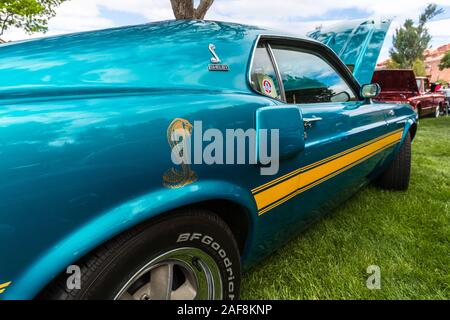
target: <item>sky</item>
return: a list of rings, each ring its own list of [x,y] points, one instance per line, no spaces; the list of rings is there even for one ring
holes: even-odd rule
[[[395,18],[389,32],[379,60],[385,60],[389,55],[389,50],[392,45],[392,36],[396,28],[400,26],[407,17],[417,20],[420,13],[431,0],[321,0],[319,5],[317,0],[216,0],[205,18],[212,20],[226,21],[249,24],[281,30],[302,35],[321,25],[326,26],[342,20],[369,18]],[[169,0],[71,0],[62,4],[57,10],[57,15],[50,20],[47,34],[34,34],[30,36],[19,30],[9,30],[2,36],[6,40],[13,41],[31,38],[77,32],[121,26],[138,24],[174,18]],[[444,14],[435,18],[429,23],[428,28],[433,38],[431,46],[435,48],[441,45],[450,43],[450,0],[433,0],[437,4],[445,10]]]

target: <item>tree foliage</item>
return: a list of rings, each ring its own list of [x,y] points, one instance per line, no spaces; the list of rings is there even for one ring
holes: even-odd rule
[[[62,3],[67,0],[0,0],[0,36],[9,28],[14,27],[22,29],[29,34],[37,32],[46,32],[48,29],[47,25],[49,19],[55,16],[55,9]]]
[[[413,62],[412,68],[416,76],[426,76],[427,74],[424,62],[420,59],[415,59],[417,60]]]
[[[386,64],[386,69],[400,69],[400,65],[396,62],[391,59],[389,59]]]
[[[171,0],[172,9],[177,20],[184,19],[196,19],[203,20],[208,10],[213,4],[214,0],[201,0],[197,8],[195,8],[194,4],[194,0]]]
[[[439,68],[441,71],[447,68],[450,68],[450,51],[448,51],[441,60],[439,66]]]
[[[391,59],[395,62],[402,68],[412,68],[414,64],[418,59],[423,61],[424,57],[424,51],[429,48],[431,37],[425,25],[433,18],[443,12],[443,10],[438,8],[436,4],[429,4],[419,18],[417,26],[412,19],[407,19],[401,28],[397,29],[393,38],[393,47],[390,51]]]
[[[411,67],[413,70],[416,76],[426,76],[426,70],[425,65],[423,61],[419,59],[416,59],[413,63]],[[398,69],[402,69],[402,68],[399,63],[396,62],[391,59],[390,59],[386,62],[385,69],[388,69],[393,70]]]

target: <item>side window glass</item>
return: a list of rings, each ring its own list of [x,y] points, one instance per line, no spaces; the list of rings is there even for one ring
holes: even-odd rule
[[[343,102],[356,100],[355,94],[350,87],[338,72],[333,67],[320,57],[314,54],[303,51],[296,48],[273,45],[272,49],[280,71],[286,95],[287,102],[294,104],[318,103],[333,102]]]
[[[420,79],[416,79],[417,86],[420,92],[424,91],[423,90],[422,85],[422,81]]]
[[[259,44],[255,52],[253,60],[253,64],[251,72],[251,84],[254,89],[264,95],[281,100],[281,92],[274,67],[271,60],[266,48],[263,44]]]
[[[431,90],[431,88],[430,83],[428,79],[424,79],[424,86],[425,92],[427,92]]]

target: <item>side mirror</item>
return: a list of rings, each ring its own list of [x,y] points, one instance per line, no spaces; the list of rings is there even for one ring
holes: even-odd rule
[[[331,102],[347,102],[351,100],[351,97],[348,92],[341,92],[331,97]]]
[[[377,97],[381,92],[381,88],[379,84],[375,83],[376,84],[367,84],[362,86],[361,91],[361,96],[364,98],[369,99]]]

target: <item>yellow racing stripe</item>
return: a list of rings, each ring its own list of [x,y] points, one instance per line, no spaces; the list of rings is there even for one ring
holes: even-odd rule
[[[12,283],[11,281],[6,283],[0,284],[0,294],[4,292],[5,292],[6,288]]]
[[[399,132],[403,132],[403,129],[398,129],[398,130],[388,133],[369,141],[362,144],[349,149],[337,154],[331,156],[327,158],[314,163],[304,167],[296,170],[274,180],[268,182],[262,185],[251,190],[253,194],[257,193],[262,190],[274,185],[279,182],[308,169],[329,161],[351,152],[355,150],[365,146],[382,139],[388,136]]]
[[[259,212],[259,216],[267,212],[307,190],[343,172],[375,155],[389,147],[393,146],[401,140],[403,133],[403,128],[371,141],[360,146],[355,147],[313,164],[296,170],[282,177],[272,181],[259,188],[255,188],[254,196]]]
[[[358,161],[351,165],[331,174],[331,175],[323,178],[310,185],[305,187],[298,190],[294,193],[285,198],[282,199],[271,205],[270,206],[259,211],[259,215],[262,215],[267,212],[284,203],[298,195],[314,187],[323,182],[328,180],[345,171],[363,162],[374,155],[396,144],[396,143],[391,144],[393,145],[389,145],[382,149],[377,151],[376,153],[369,156]]]

